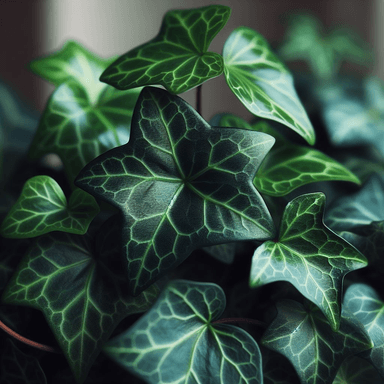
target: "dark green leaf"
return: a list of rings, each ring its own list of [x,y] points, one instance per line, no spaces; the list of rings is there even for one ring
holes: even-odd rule
[[[11,339],[7,338],[6,341],[5,347],[2,353],[0,365],[0,382],[3,384],[46,384],[47,382],[44,372],[41,367],[37,358],[25,354],[19,350]]]
[[[267,347],[286,356],[294,366],[302,384],[331,384],[344,359],[359,352],[372,348],[372,344],[368,336],[354,316],[344,309],[341,318],[339,332],[333,332],[326,319],[316,306],[310,304],[306,307],[293,300],[283,300],[277,304],[278,314],[263,336],[261,343]]]
[[[176,383],[201,383],[220,384],[227,383],[250,384],[262,383],[261,355],[258,346],[251,336],[241,329],[234,326],[214,323],[221,315],[225,307],[225,294],[219,286],[209,283],[199,283],[180,280],[172,283],[162,292],[158,300],[150,310],[132,327],[123,334],[109,341],[104,350],[111,358],[133,373],[151,384]]]
[[[225,44],[223,49],[224,71],[227,82],[233,92],[250,112],[263,118],[275,120],[287,126],[303,137],[309,144],[313,145],[315,141],[315,133],[306,113],[295,91],[292,75],[288,71],[280,60],[276,57],[263,37],[255,31],[246,27],[239,27],[232,32]]]
[[[36,160],[45,154],[52,153],[59,155],[64,164],[67,175],[71,183],[82,168],[90,161],[102,153],[119,145],[125,144],[129,140],[131,115],[139,93],[139,89],[123,92],[117,90],[99,81],[99,76],[112,59],[104,60],[89,52],[75,42],[69,42],[57,53],[32,63],[35,72],[53,82],[58,87],[54,92],[48,102],[32,144],[29,155]]]
[[[374,289],[367,285],[361,284],[354,284],[347,289],[344,299],[344,304],[357,318],[363,325],[366,331],[370,337],[374,345],[372,349],[369,351],[362,353],[361,356],[369,360],[379,372],[382,378],[384,378],[384,303]]]
[[[286,206],[280,227],[280,233],[277,241],[267,241],[257,248],[253,257],[251,270],[250,285],[254,287],[266,284],[275,281],[285,280],[291,283],[306,297],[314,303],[319,306],[334,330],[338,329],[340,321],[342,282],[345,275],[351,271],[365,267],[367,263],[365,257],[352,246],[325,226],[323,222],[323,217],[325,202],[325,195],[321,193],[312,193],[297,197]]]
[[[120,284],[119,278],[108,269],[108,262],[103,255],[93,255],[93,245],[88,236],[70,235],[58,232],[40,237],[34,243],[18,267],[13,277],[5,290],[2,298],[5,303],[30,306],[42,311],[56,338],[74,374],[80,383],[84,380],[88,371],[103,345],[110,336],[115,327],[122,319],[130,314],[145,311],[151,304],[155,298],[156,288],[153,286],[136,298],[132,298],[128,294],[124,284]]]
[[[222,244],[210,246],[208,247],[204,247],[203,250],[216,259],[221,261],[227,264],[232,264],[235,257],[236,251],[237,243],[225,243],[227,244]]]
[[[85,167],[76,180],[76,184],[88,192],[118,207],[124,216],[123,235],[122,239],[128,265],[128,275],[132,292],[136,295],[167,271],[182,262],[192,251],[205,246],[240,240],[273,238],[275,228],[269,213],[262,199],[252,184],[252,180],[260,163],[275,141],[271,136],[262,133],[228,128],[212,128],[183,100],[157,88],[145,88],[140,95],[132,120],[132,137],[128,144],[105,153]]]
[[[85,234],[90,223],[99,211],[99,207],[94,198],[88,194],[81,190],[77,189],[71,195],[68,203],[62,190],[55,180],[47,176],[35,176],[27,181],[24,186],[20,196],[2,223],[0,229],[0,234],[5,237],[10,238],[27,238],[39,236],[46,233],[54,231],[62,231],[77,234]]]
[[[223,71],[223,60],[220,54],[207,51],[211,42],[218,32],[223,28],[230,16],[231,8],[221,5],[212,5],[195,9],[170,11],[165,15],[159,34],[152,40],[126,53],[109,66],[101,75],[100,80],[120,89],[127,89],[147,85],[162,85],[170,92],[176,94],[184,92],[199,85],[209,79],[220,75]]]

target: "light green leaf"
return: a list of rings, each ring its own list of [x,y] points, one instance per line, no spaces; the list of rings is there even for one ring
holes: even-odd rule
[[[49,99],[30,148],[29,156],[34,159],[38,159],[42,156],[49,153],[56,153],[62,160],[69,179],[72,182],[82,168],[90,161],[107,150],[126,143],[129,139],[131,117],[140,89],[123,92],[117,90],[99,81],[99,76],[111,60],[103,60],[74,42],[69,42],[57,53],[33,63],[33,68],[38,74],[47,78],[58,86]]]
[[[266,133],[271,135],[276,138],[276,143],[266,157],[259,169],[254,180],[254,184],[261,193],[272,196],[283,196],[291,192],[295,189],[309,183],[323,181],[333,181],[335,180],[348,181],[360,184],[359,180],[355,175],[342,165],[319,151],[305,146],[295,145],[291,143],[265,122],[262,121],[255,124],[251,125],[242,119],[232,115],[225,114],[215,119],[215,123],[220,126],[244,128]]]
[[[273,144],[274,138],[263,133],[227,128],[213,128],[200,117],[192,107],[183,100],[161,89],[148,87],[142,91],[136,106],[132,123],[132,136],[129,144],[114,149],[100,156],[85,167],[76,179],[76,185],[117,207],[123,215],[122,239],[131,289],[135,295],[169,270],[175,267],[188,257],[192,250],[211,245],[242,240],[267,239],[272,238],[275,230],[272,219],[263,200],[252,184],[253,177],[260,163]]]
[[[233,92],[250,112],[261,117],[274,120],[287,126],[303,137],[312,146],[315,142],[315,133],[311,123],[296,93],[293,82],[293,78],[283,64],[274,54],[263,37],[255,31],[246,27],[239,27],[233,31],[223,47],[224,71],[227,83]]]
[[[364,383],[375,384],[383,384],[384,382],[380,377],[377,371],[370,363],[363,359],[356,356],[351,356],[344,361],[339,370],[332,384],[360,384]]]
[[[1,225],[0,230],[1,235],[8,238],[27,238],[39,236],[46,233],[54,231],[62,231],[77,234],[85,234],[90,223],[99,211],[99,207],[94,198],[80,189],[76,189],[71,195],[68,203],[62,190],[55,180],[47,176],[35,176],[27,181],[24,186],[20,196],[7,215]]]
[[[147,85],[162,85],[170,92],[176,94],[185,92],[216,76],[223,73],[223,60],[220,54],[207,51],[211,42],[218,32],[223,28],[230,16],[231,8],[220,5],[211,5],[206,7],[184,10],[174,10],[167,13],[164,18],[159,34],[152,40],[128,52],[119,58],[108,67],[100,77],[100,81],[105,82],[119,89],[127,89]]]
[[[316,306],[312,304],[304,306],[294,300],[283,300],[277,304],[278,314],[263,336],[261,343],[271,349],[282,354],[289,359],[295,368],[302,384],[325,384],[332,383],[344,359],[359,352],[372,348],[373,345],[361,325],[351,313],[343,309],[339,332],[333,332],[326,319]]]
[[[180,280],[172,283],[161,293],[158,300],[149,311],[124,333],[108,342],[104,350],[111,358],[128,370],[151,384],[175,383],[198,383],[225,384],[229,383],[248,384],[262,383],[261,355],[258,346],[251,336],[241,329],[234,326],[214,323],[221,315],[225,307],[225,295],[220,287],[211,283],[199,283]]]
[[[325,226],[322,221],[325,203],[325,195],[321,193],[311,193],[294,198],[285,208],[280,227],[280,233],[276,241],[267,241],[257,248],[253,256],[250,279],[250,287],[257,287],[271,282],[284,280],[291,283],[307,298],[320,307],[334,330],[338,330],[340,322],[342,283],[344,276],[351,271],[365,267],[367,263],[366,258],[352,246]]]
[[[136,298],[129,297],[125,284],[121,284],[119,276],[115,275],[110,269],[111,260],[105,255],[103,245],[95,247],[89,236],[71,235],[59,232],[39,237],[31,247],[19,266],[3,294],[2,299],[5,303],[29,306],[41,310],[57,340],[78,382],[84,381],[88,371],[99,353],[103,345],[108,339],[116,326],[122,319],[130,314],[145,311],[152,303],[157,293],[156,287],[153,286]],[[98,237],[103,236],[102,232]]]
[[[367,285],[361,284],[354,284],[348,288],[345,294],[344,301],[344,306],[350,310],[363,325],[366,331],[374,344],[373,348],[369,351],[362,353],[361,356],[369,360],[378,371],[384,380],[384,303],[374,289]]]
[[[19,350],[11,339],[7,338],[5,343],[5,347],[2,352],[0,364],[0,382],[3,384],[17,384],[21,383],[30,384],[46,384],[47,382],[46,377],[37,358],[30,355],[27,355]]]

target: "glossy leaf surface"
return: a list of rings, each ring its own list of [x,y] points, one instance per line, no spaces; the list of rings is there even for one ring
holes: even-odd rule
[[[24,186],[20,196],[7,215],[1,225],[0,232],[2,236],[10,238],[27,238],[39,236],[46,233],[54,231],[62,231],[77,234],[85,234],[90,223],[99,211],[99,207],[94,198],[80,189],[76,189],[72,194],[68,202],[62,190],[56,181],[48,176],[35,176],[27,181]]]
[[[260,163],[275,141],[271,136],[261,133],[229,128],[212,128],[183,100],[157,88],[144,88],[138,101],[132,123],[132,137],[128,144],[109,151],[85,167],[75,183],[91,194],[105,200],[120,209],[124,217],[122,237],[132,293],[137,294],[168,270],[178,265],[195,249],[211,245],[239,240],[272,238],[274,234],[273,222],[263,200],[252,184],[253,177]]]
[[[291,192],[295,189],[309,183],[323,181],[330,181],[337,180],[353,182],[359,184],[359,179],[351,172],[341,164],[317,150],[307,147],[293,144],[264,122],[259,122],[252,125],[240,118],[233,115],[223,115],[218,119],[216,119],[219,126],[245,128],[270,134],[276,139],[276,143],[266,157],[259,169],[254,180],[254,184],[261,193],[272,196],[283,196]]]
[[[31,355],[27,355],[19,350],[13,341],[7,337],[0,361],[0,382],[3,384],[17,384],[21,383],[30,384],[46,384],[47,382],[45,374],[41,367],[37,358]]]
[[[108,342],[104,350],[111,358],[133,373],[151,384],[176,383],[199,383],[224,384],[228,383],[249,384],[262,383],[261,355],[258,346],[252,337],[240,328],[234,326],[214,323],[221,315],[225,307],[225,295],[220,287],[211,283],[199,283],[180,280],[171,283],[161,294],[158,300],[146,314],[142,317],[126,332]]]
[[[293,82],[293,78],[280,60],[276,57],[263,37],[255,31],[246,27],[239,27],[232,32],[223,47],[224,71],[227,83],[233,92],[250,112],[257,116],[277,121],[292,129],[304,138],[309,144],[313,145],[315,141],[315,133],[305,110],[296,93]]]
[[[30,149],[30,157],[36,159],[48,153],[55,153],[60,156],[71,183],[82,168],[90,161],[107,150],[126,143],[129,139],[132,113],[139,94],[139,89],[123,92],[117,90],[99,81],[99,77],[101,73],[111,61],[111,59],[101,59],[75,42],[68,42],[61,51],[32,63],[32,67],[35,72],[54,83],[58,87],[49,99]]]
[[[294,198],[286,207],[282,219],[279,235],[277,241],[267,241],[257,248],[253,256],[250,279],[250,286],[255,287],[276,281],[283,280],[290,282],[307,298],[320,307],[334,330],[338,329],[340,321],[342,283],[344,275],[354,270],[365,267],[367,263],[366,258],[352,246],[325,226],[322,221],[325,203],[325,195],[321,193],[311,193]]]
[[[55,233],[39,237],[30,249],[19,265],[13,277],[4,291],[2,298],[5,303],[30,306],[42,311],[64,354],[75,376],[80,383],[84,380],[90,367],[114,329],[121,320],[130,314],[145,311],[155,298],[156,290],[154,286],[136,298],[129,296],[125,288],[125,284],[121,284],[118,278],[108,267],[111,262],[102,254],[93,254],[93,245],[88,236],[80,236],[61,233]]]
[[[339,332],[334,332],[329,325],[327,320],[316,306],[310,304],[306,307],[294,300],[283,300],[277,304],[278,314],[263,336],[261,343],[271,349],[282,354],[289,359],[295,368],[302,384],[325,384],[332,383],[343,361],[347,357],[371,348],[372,344],[368,336],[354,316],[348,312],[343,310]]]
[[[211,42],[218,32],[223,28],[230,16],[231,8],[220,5],[212,5],[195,9],[170,11],[165,15],[159,34],[152,40],[126,53],[109,66],[99,79],[119,89],[127,89],[147,85],[162,85],[170,92],[176,94],[184,92],[199,85],[205,81],[217,76],[223,72],[223,60],[220,54],[207,51]]]
[[[347,289],[344,299],[344,304],[356,317],[363,325],[365,330],[369,335],[374,345],[370,351],[364,352],[361,356],[369,360],[379,372],[382,378],[384,379],[384,302],[375,291],[374,289],[367,285],[363,284],[354,284]]]

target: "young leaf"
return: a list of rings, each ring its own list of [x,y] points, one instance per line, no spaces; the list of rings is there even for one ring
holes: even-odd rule
[[[18,349],[10,338],[7,337],[4,350],[2,353],[0,364],[0,382],[3,384],[16,384],[20,383],[35,384],[46,384],[47,382],[46,377],[37,358],[23,353]]]
[[[271,349],[282,354],[289,359],[295,368],[302,384],[325,384],[332,383],[344,359],[359,352],[372,348],[372,343],[361,325],[352,314],[343,309],[339,332],[334,332],[323,315],[316,306],[310,304],[306,307],[293,300],[282,300],[277,305],[278,315],[263,335],[261,343]]]
[[[203,250],[216,259],[221,261],[226,264],[232,264],[234,260],[236,252],[237,243],[227,243],[223,244],[215,245],[207,247],[203,247]]]
[[[214,120],[219,126],[245,128],[267,133],[275,137],[276,143],[266,157],[259,169],[254,180],[254,184],[261,193],[272,196],[283,196],[304,185],[313,182],[339,180],[348,181],[360,184],[359,180],[355,175],[342,165],[319,151],[305,146],[295,145],[291,143],[265,122],[262,121],[255,124],[251,125],[239,117],[224,114]]]
[[[167,271],[181,263],[193,250],[206,246],[239,240],[272,238],[274,234],[273,222],[264,202],[251,182],[260,163],[275,141],[270,135],[244,130],[225,128],[212,128],[183,100],[161,89],[148,87],[143,90],[136,106],[132,122],[131,140],[127,145],[116,148],[100,156],[85,167],[76,179],[76,185],[119,208],[125,218],[122,233],[131,290],[135,296]]]
[[[220,5],[211,5],[202,8],[183,10],[174,10],[167,13],[164,18],[159,34],[152,40],[128,52],[119,58],[108,67],[100,77],[100,81],[105,82],[119,89],[127,89],[147,85],[163,85],[170,93],[179,94],[197,86],[209,79],[220,75],[223,71],[223,60],[220,54],[207,51],[211,42],[216,35],[224,26],[229,18],[231,11],[229,7]]]
[[[136,298],[130,297],[124,286],[119,283],[119,278],[108,269],[108,261],[103,254],[93,254],[93,245],[89,236],[78,236],[59,232],[39,237],[31,247],[17,269],[14,275],[3,293],[2,300],[6,303],[29,306],[42,311],[56,338],[78,382],[83,382],[93,362],[117,325],[122,319],[130,314],[144,311],[151,305],[157,292],[154,286]]]
[[[346,231],[353,230],[356,228],[369,225],[374,222],[383,221],[384,219],[384,202],[382,197],[384,192],[384,178],[374,173],[370,178],[357,193],[351,195],[343,196],[335,201],[330,208],[326,216],[326,222],[329,227],[336,231]]]
[[[384,380],[384,303],[375,290],[367,285],[361,284],[354,284],[347,289],[344,299],[344,306],[350,310],[363,325],[374,345],[372,349],[361,354],[361,356],[369,360],[378,371]]]
[[[62,231],[77,234],[85,234],[90,223],[99,211],[99,207],[94,198],[88,194],[81,190],[77,189],[71,195],[68,203],[62,190],[55,180],[47,176],[35,176],[27,181],[24,186],[20,196],[7,215],[1,225],[0,230],[1,235],[8,238],[29,238],[39,236],[46,233],[54,231]]]
[[[89,52],[75,42],[69,42],[57,53],[31,63],[35,72],[53,82],[58,87],[51,96],[41,119],[30,149],[29,156],[35,160],[48,153],[56,153],[62,160],[69,179],[72,182],[82,168],[90,161],[102,153],[119,145],[125,144],[129,140],[131,115],[139,93],[139,89],[123,92],[119,91],[100,82],[98,77],[112,59],[104,60]]]
[[[108,342],[104,350],[111,358],[128,370],[151,384],[176,383],[208,383],[213,384],[228,383],[253,384],[262,383],[261,355],[258,346],[252,337],[240,328],[234,326],[214,323],[221,315],[225,307],[225,295],[220,287],[211,283],[199,283],[180,280],[171,283],[161,294],[152,308],[124,333]]]
[[[275,120],[289,127],[304,138],[312,146],[315,142],[315,133],[306,112],[297,95],[294,87],[292,75],[288,71],[283,64],[274,54],[263,37],[255,31],[246,27],[239,27],[233,31],[223,47],[224,71],[227,83],[233,92],[250,112],[263,118]]]
[[[365,267],[367,263],[366,258],[352,246],[325,226],[322,221],[325,203],[325,195],[321,193],[311,193],[294,198],[285,208],[280,228],[280,233],[277,240],[266,242],[256,249],[252,261],[250,280],[251,287],[255,287],[275,281],[285,280],[291,283],[307,298],[320,307],[334,330],[338,330],[340,322],[342,283],[344,276],[351,271]]]

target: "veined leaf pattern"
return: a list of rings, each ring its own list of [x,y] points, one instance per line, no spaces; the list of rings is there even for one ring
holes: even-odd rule
[[[136,295],[167,271],[182,262],[194,250],[205,246],[240,240],[272,238],[275,231],[272,220],[264,202],[252,184],[252,180],[259,165],[275,140],[263,133],[227,128],[213,128],[201,118],[194,109],[181,99],[157,88],[148,87],[143,90],[136,106],[132,123],[132,137],[127,145],[113,149],[97,158],[83,169],[76,181],[76,185],[119,208],[124,217],[122,238],[132,293]]]
[[[304,138],[312,146],[315,142],[315,132],[305,110],[296,93],[293,82],[293,77],[271,50],[268,44],[260,34],[248,27],[239,27],[234,30],[227,40],[223,48],[224,70],[227,83],[233,92],[250,112],[257,116],[277,121],[289,127]]]
[[[179,94],[197,86],[210,79],[223,73],[223,60],[220,54],[207,51],[211,42],[218,32],[223,28],[230,16],[231,8],[220,5],[211,5],[195,9],[170,11],[165,16],[159,33],[155,38],[123,55],[110,65],[101,75],[100,80],[120,89],[127,89],[147,85],[163,85],[170,93]]]
[[[101,73],[111,61],[111,59],[100,59],[75,42],[68,42],[59,52],[34,62],[30,65],[36,73],[54,83],[58,87],[49,99],[30,148],[29,156],[35,160],[48,153],[56,153],[62,160],[69,179],[72,182],[82,168],[90,161],[107,150],[126,143],[129,139],[131,117],[140,89],[121,92],[99,81],[99,77]]]
[[[343,310],[339,330],[335,333],[329,325],[327,320],[315,305],[311,304],[305,306],[293,300],[282,300],[277,305],[278,314],[263,336],[261,342],[264,346],[282,354],[291,361],[300,379],[300,384],[327,384],[332,382],[345,358],[360,352],[370,349],[373,345],[367,334],[362,328],[360,323],[350,312]]]
[[[107,355],[128,370],[151,384],[163,384],[171,382],[177,384],[187,383],[234,384],[253,384],[262,383],[261,355],[258,346],[251,336],[240,328],[231,325],[219,324],[214,324],[224,310],[226,301],[224,293],[220,287],[211,283],[201,283],[179,280],[169,284],[149,311],[124,333],[109,341],[104,349]]]
[[[24,186],[20,196],[11,209],[1,224],[0,231],[1,235],[8,238],[27,238],[39,236],[46,233],[54,231],[62,231],[77,234],[85,234],[90,223],[99,211],[99,207],[94,198],[80,189],[76,189],[71,195],[68,203],[63,191],[55,180],[47,176],[35,176],[27,181]]]
[[[344,299],[344,306],[348,308],[364,326],[364,328],[372,340],[374,345],[372,349],[361,354],[361,356],[369,360],[378,371],[384,380],[384,302],[375,291],[374,289],[367,285],[363,284],[354,284],[347,289]]]
[[[76,378],[80,382],[84,381],[88,371],[99,353],[103,345],[108,339],[116,326],[123,318],[133,313],[144,312],[152,303],[156,297],[157,289],[153,286],[136,298],[132,298],[127,292],[126,284],[122,284],[115,274],[109,270],[108,266],[110,262],[102,253],[94,255],[92,240],[88,235],[80,236],[57,232],[39,237],[29,249],[3,293],[2,300],[6,303],[29,306],[42,311],[64,354]]]
[[[342,282],[345,275],[351,271],[365,267],[367,263],[366,258],[355,248],[329,229],[323,223],[323,218],[325,202],[325,195],[321,193],[311,193],[294,198],[285,208],[280,227],[280,233],[276,241],[267,241],[257,248],[253,256],[250,279],[250,285],[254,287],[281,280],[289,281],[308,299],[319,306],[335,331],[339,328],[340,321]]]

